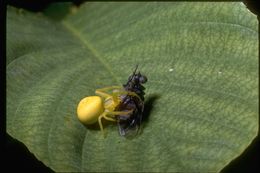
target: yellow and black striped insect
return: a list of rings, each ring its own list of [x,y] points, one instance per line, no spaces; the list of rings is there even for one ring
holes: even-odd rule
[[[101,130],[104,135],[104,132],[102,122],[102,118],[103,118],[109,121],[114,121],[118,123],[119,130],[120,136],[127,136],[137,134],[141,123],[144,106],[144,90],[145,88],[141,85],[147,82],[147,78],[139,72],[140,73],[136,73],[137,66],[133,73],[129,78],[126,84],[122,86],[113,86],[107,87],[100,89],[98,89],[94,92],[99,96],[89,96],[84,98],[80,101],[78,105],[77,110],[78,119],[84,124],[92,124],[98,122]]]

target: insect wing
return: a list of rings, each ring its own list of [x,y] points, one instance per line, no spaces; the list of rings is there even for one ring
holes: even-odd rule
[[[133,112],[127,116],[121,115],[123,116],[118,116],[118,122],[119,134],[122,136],[128,137],[137,135],[139,131],[142,119],[143,109],[144,107],[142,102],[140,102],[140,100],[135,97],[129,97],[125,99],[126,101],[122,103],[121,109],[133,110]]]
[[[131,120],[133,121],[129,123],[130,122],[125,123],[123,122],[119,122],[118,125],[119,129],[119,133],[121,136],[128,137],[132,137],[137,135],[139,131],[140,127],[140,126],[135,120]]]

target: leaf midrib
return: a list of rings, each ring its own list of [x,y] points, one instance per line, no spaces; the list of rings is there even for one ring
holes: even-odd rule
[[[70,33],[75,37],[76,37],[76,39],[80,41],[84,47],[85,48],[93,54],[94,56],[104,67],[115,80],[118,85],[121,85],[120,81],[117,77],[113,72],[111,68],[108,64],[109,63],[104,62],[102,56],[98,51],[98,50],[91,45],[87,39],[83,39],[83,37],[80,31],[79,31],[74,27],[70,24],[64,20],[61,23],[68,31]],[[85,33],[84,38],[86,38],[86,34]]]
[[[65,21],[62,21],[61,23],[68,31],[70,33],[81,43],[84,47],[85,48],[94,55],[93,57],[97,59],[104,67],[115,80],[117,83],[121,85],[118,78],[117,77],[112,71],[111,67],[105,62],[102,59],[102,55],[97,51],[99,50],[95,49],[85,38],[84,40],[83,37],[80,31],[79,31],[74,27],[72,25]],[[81,154],[81,165],[80,170],[83,171],[83,150],[85,141],[87,134],[87,130],[86,133],[85,133],[82,145]],[[86,38],[86,36],[84,37]]]

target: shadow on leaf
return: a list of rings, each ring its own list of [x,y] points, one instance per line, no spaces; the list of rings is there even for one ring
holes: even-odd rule
[[[145,100],[144,112],[143,113],[142,119],[142,123],[144,122],[148,122],[149,120],[150,115],[154,107],[155,102],[160,98],[160,95],[156,94],[154,94],[150,96]]]

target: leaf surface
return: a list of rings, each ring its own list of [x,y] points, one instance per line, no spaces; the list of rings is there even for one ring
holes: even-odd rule
[[[142,2],[126,2],[122,3],[106,2],[84,3],[77,11],[70,14],[62,21],[53,21],[42,15],[27,12],[8,7],[7,22],[7,132],[25,144],[36,157],[54,170],[60,172],[100,171],[127,172],[143,171],[148,172],[216,172],[242,153],[256,136],[258,131],[258,32],[256,17],[241,3],[221,2],[178,2],[174,3]],[[142,126],[142,134],[130,140],[118,136],[117,125],[109,124],[105,128],[109,135],[104,139],[98,129],[83,126],[76,117],[76,108],[79,101],[86,96],[94,95],[95,89],[113,85],[123,85],[137,63],[140,67],[140,71],[148,77],[146,88],[146,118]]]

